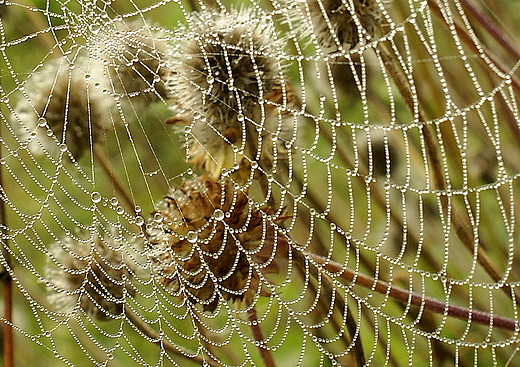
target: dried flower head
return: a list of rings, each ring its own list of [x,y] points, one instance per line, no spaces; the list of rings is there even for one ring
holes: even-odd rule
[[[177,36],[178,40],[171,51],[176,73],[172,75],[171,85],[177,99],[177,110],[193,117],[189,129],[189,154],[193,163],[216,179],[220,177],[222,169],[233,170],[250,169],[250,163],[255,161],[265,170],[270,170],[278,159],[286,159],[285,142],[291,140],[295,134],[296,125],[294,111],[297,105],[297,100],[285,78],[281,61],[283,42],[278,39],[272,23],[265,17],[250,8],[239,11],[222,12],[206,11],[193,14],[188,21],[188,26],[182,27]]]
[[[212,312],[216,309],[220,298],[225,300],[240,301],[250,304],[255,293],[265,294],[259,282],[259,275],[252,261],[262,265],[262,273],[276,272],[278,268],[272,257],[287,247],[287,241],[277,233],[277,225],[283,223],[283,218],[279,217],[269,220],[273,214],[270,208],[259,209],[250,204],[245,191],[235,191],[229,181],[219,183],[213,180],[206,174],[198,178],[187,180],[169,193],[159,205],[161,208],[154,212],[154,222],[147,234],[149,253],[161,282],[172,294],[183,297],[194,304],[201,304],[204,310]]]
[[[123,313],[126,294],[135,296],[135,289],[129,287],[127,281],[133,277],[134,270],[130,262],[125,261],[121,244],[111,238],[100,239],[96,238],[93,243],[85,242],[77,242],[66,236],[65,240],[52,244],[50,251],[52,262],[50,260],[46,268],[46,277],[49,281],[48,287],[50,292],[48,298],[61,312],[70,312],[78,303],[85,312],[97,319],[106,320]]]
[[[103,61],[103,65],[98,72],[102,71],[100,78],[108,74],[108,90],[113,92],[115,96],[120,96],[129,101],[136,107],[144,107],[153,102],[169,97],[169,90],[165,82],[169,77],[171,70],[165,65],[165,43],[161,38],[158,32],[149,27],[140,27],[135,24],[126,25],[118,24],[112,27],[100,28],[90,40],[89,49],[92,57]]]
[[[337,50],[341,47],[346,50],[353,48],[359,43],[360,39],[369,39],[374,36],[375,30],[380,27],[383,17],[382,12],[383,6],[383,1],[379,0],[303,0],[298,2],[298,9],[294,12],[294,16],[298,21],[301,33],[308,34],[310,30],[315,34],[318,41],[323,48]]]
[[[15,116],[25,127],[21,133],[27,137],[31,132],[36,132],[36,139],[31,139],[30,148],[36,153],[40,151],[42,145],[52,154],[57,152],[64,143],[71,154],[77,159],[90,150],[91,145],[98,141],[104,128],[103,122],[109,106],[104,95],[85,77],[85,73],[81,69],[82,61],[78,59],[77,64],[70,64],[66,58],[50,61],[42,70],[32,75],[25,86],[29,98],[21,100],[15,111]]]

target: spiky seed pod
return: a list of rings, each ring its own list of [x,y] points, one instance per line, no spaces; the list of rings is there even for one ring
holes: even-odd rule
[[[298,8],[293,17],[297,19],[301,33],[308,34],[311,30],[323,48],[337,50],[341,47],[345,50],[348,50],[356,46],[362,38],[369,39],[374,36],[376,29],[380,27],[383,17],[382,10],[384,5],[381,0],[304,0],[298,2]]]
[[[155,211],[152,226],[147,233],[147,241],[150,257],[161,283],[174,295],[186,298],[194,304],[201,304],[204,310],[212,312],[216,309],[220,298],[225,300],[242,301],[249,305],[256,293],[265,294],[259,284],[259,275],[252,261],[262,265],[262,273],[277,272],[278,266],[273,260],[274,253],[287,252],[287,241],[277,231],[278,224],[282,224],[283,218],[279,217],[268,220],[274,215],[270,208],[258,209],[250,204],[246,192],[236,191],[229,182],[219,183],[213,180],[207,174],[203,176],[185,181],[178,187],[172,190],[159,204],[160,209]]]
[[[297,107],[297,100],[285,78],[280,56],[283,52],[283,42],[278,39],[272,23],[263,15],[251,9],[245,9],[240,11],[232,10],[228,12],[205,11],[193,14],[188,21],[188,26],[182,27],[177,35],[178,40],[172,47],[171,53],[176,73],[172,76],[171,85],[177,99],[178,112],[193,116],[190,129],[189,152],[192,162],[215,179],[219,178],[223,169],[231,170],[250,169],[250,163],[255,161],[265,170],[271,170],[277,160],[288,158],[285,143],[295,136],[296,122],[293,112]]]
[[[165,44],[158,33],[149,28],[140,27],[135,24],[126,25],[118,24],[114,30],[110,29],[106,30],[100,29],[95,37],[91,37],[90,47],[91,57],[103,61],[100,76],[108,75],[109,82],[107,86],[108,90],[128,101],[138,108],[142,108],[161,99],[167,99],[170,94],[165,81],[169,78],[171,71],[165,64]]]
[[[50,249],[50,259],[46,269],[46,278],[50,280],[48,286],[49,292],[48,299],[62,312],[70,312],[79,303],[80,307],[89,315],[100,320],[107,320],[115,317],[123,312],[125,300],[125,293],[131,296],[135,296],[135,289],[128,286],[128,281],[133,277],[134,271],[133,265],[125,259],[119,243],[110,238],[101,239],[96,238],[92,244],[88,242],[77,242],[68,237],[61,241],[53,244]]]
[[[71,155],[78,159],[90,150],[91,145],[97,142],[105,127],[104,125],[105,113],[110,108],[106,98],[85,76],[85,72],[80,70],[84,61],[78,60],[77,65],[69,64],[66,58],[50,61],[42,70],[31,76],[25,87],[29,98],[21,100],[15,111],[15,118],[26,127],[21,132],[25,138],[32,132],[36,131],[36,139],[32,139],[30,145],[31,150],[35,153],[41,152],[41,145],[52,154],[58,153],[61,144],[65,143]]]

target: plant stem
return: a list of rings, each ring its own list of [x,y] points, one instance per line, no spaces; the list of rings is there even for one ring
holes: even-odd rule
[[[466,10],[477,20],[480,25],[482,25],[499,44],[516,60],[520,60],[520,53],[510,41],[504,36],[504,32],[500,31],[495,25],[495,24],[487,15],[482,12],[469,1],[467,0],[459,0]]]
[[[347,268],[342,265],[324,257],[310,253],[306,253],[306,256],[315,261],[327,271],[336,274],[342,279],[372,290],[378,293],[386,295],[403,303],[408,304],[431,311],[435,313],[479,324],[496,327],[513,331],[520,330],[520,322],[509,318],[493,315],[485,312],[447,304],[438,300],[388,284],[387,282],[364,275]]]
[[[14,367],[14,348],[12,322],[12,291],[13,285],[11,273],[12,269],[11,259],[9,249],[8,235],[5,200],[6,195],[3,180],[2,168],[0,167],[0,221],[2,240],[1,238],[2,247],[1,251],[3,260],[2,262],[4,266],[0,271],[0,278],[3,285],[4,316],[3,327],[3,335],[4,343],[3,347],[4,355],[4,367]]]
[[[110,179],[114,187],[115,192],[119,199],[122,199],[122,205],[124,205],[127,212],[132,214],[135,213],[135,205],[129,192],[124,184],[121,180],[116,174],[109,161],[106,157],[100,146],[98,144],[94,144],[93,148],[93,152],[96,159],[100,163],[103,170],[107,175]]]
[[[134,313],[127,309],[125,314],[130,323],[136,327],[140,331],[145,335],[152,339],[152,342],[162,347],[166,350],[172,354],[203,365],[208,365],[214,367],[218,367],[219,365],[212,361],[206,359],[199,355],[195,355],[195,353],[191,351],[183,349],[182,347],[176,346],[171,343],[167,341],[162,339],[158,332],[153,329],[146,324],[137,316]]]
[[[313,277],[317,280],[321,277],[322,285],[329,297],[327,301],[331,302],[332,298],[332,294],[327,292],[334,291],[334,307],[341,312],[346,312],[346,324],[349,340],[347,341],[347,345],[354,343],[352,348],[353,356],[352,356],[356,367],[361,367],[365,365],[366,361],[364,354],[363,347],[359,330],[357,323],[352,313],[351,308],[346,306],[343,296],[339,292],[328,275],[323,273],[320,274],[319,268],[313,262],[307,261],[306,257],[299,251],[293,250],[293,255],[296,263],[301,272],[306,272],[308,269]],[[322,314],[326,314],[328,308],[321,296],[319,304],[322,308]],[[314,294],[318,294],[319,290],[310,281],[308,286],[313,288],[312,290]],[[331,317],[331,321],[335,327],[338,321],[335,318]],[[336,327],[336,332],[339,332],[342,328]]]
[[[257,346],[264,364],[267,367],[276,367],[276,364],[274,360],[271,352],[269,348],[265,343],[265,338],[263,334],[262,330],[258,322],[258,318],[256,308],[252,307],[248,312],[249,323],[255,341],[257,342]]]

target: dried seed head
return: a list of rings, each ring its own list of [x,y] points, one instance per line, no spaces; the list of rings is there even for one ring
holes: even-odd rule
[[[298,8],[293,12],[293,16],[299,24],[300,33],[306,34],[313,33],[323,48],[337,50],[341,47],[346,50],[353,48],[359,43],[360,39],[369,39],[374,36],[376,29],[379,28],[383,19],[383,2],[380,0],[303,0],[298,3]]]
[[[52,154],[58,151],[64,143],[71,154],[77,159],[90,150],[91,145],[98,141],[104,127],[103,123],[106,111],[110,108],[105,97],[88,79],[84,71],[80,70],[83,63],[80,58],[74,66],[63,58],[58,60],[53,60],[39,71],[31,76],[25,87],[29,99],[22,100],[17,106],[14,115],[25,127],[22,132],[26,139],[29,133],[36,132],[36,139],[31,138],[30,146],[34,153],[41,152],[42,145]]]
[[[178,187],[172,190],[159,205],[162,209],[155,210],[153,226],[147,233],[149,253],[160,281],[172,294],[186,298],[194,304],[201,304],[204,310],[214,312],[221,296],[224,300],[241,301],[250,304],[255,293],[262,291],[257,270],[251,262],[262,263],[272,260],[272,252],[288,244],[276,231],[276,224],[282,222],[283,218],[276,218],[270,221],[266,218],[273,212],[268,208],[258,209],[250,204],[246,193],[242,191],[235,191],[229,183],[218,183],[206,175],[202,177],[185,181]],[[276,273],[277,268],[274,263],[262,267]]]
[[[70,312],[79,303],[80,307],[88,314],[97,319],[106,320],[119,315],[123,312],[126,294],[135,296],[135,289],[129,287],[127,281],[133,277],[134,272],[133,266],[124,259],[123,252],[121,245],[111,238],[102,239],[96,239],[92,244],[88,242],[77,242],[68,237],[63,240],[52,245],[50,249],[51,256],[46,269],[46,278],[50,280],[48,285],[50,302],[56,306],[62,312]]]
[[[100,80],[105,74],[109,77],[108,89],[115,95],[120,96],[129,101],[136,107],[145,107],[149,104],[169,97],[169,90],[165,82],[169,77],[171,71],[166,65],[164,59],[165,44],[158,33],[150,28],[139,27],[135,24],[126,25],[116,24],[115,29],[101,30],[92,38],[89,47],[92,58],[104,61],[98,71]]]
[[[192,162],[216,179],[220,177],[223,168],[230,170],[249,166],[250,162],[257,161],[263,169],[270,170],[277,160],[287,156],[284,141],[290,140],[295,133],[295,119],[293,114],[297,100],[285,79],[280,57],[283,53],[283,44],[277,37],[273,25],[267,18],[250,9],[240,11],[220,12],[206,11],[194,14],[188,21],[188,25],[180,30],[177,36],[178,40],[171,50],[176,73],[172,77],[171,84],[177,98],[177,109],[193,116],[188,145]]]

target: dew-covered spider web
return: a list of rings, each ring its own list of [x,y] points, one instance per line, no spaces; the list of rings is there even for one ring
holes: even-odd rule
[[[215,0],[90,0],[0,0],[0,184],[2,243],[1,265],[3,290],[2,315],[3,365],[12,366],[10,351],[17,366],[73,366],[518,366],[520,280],[518,208],[520,160],[519,4],[515,1],[467,0],[246,0],[238,2]]]

